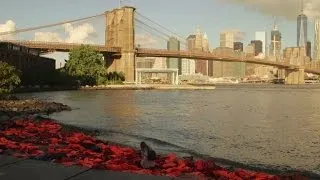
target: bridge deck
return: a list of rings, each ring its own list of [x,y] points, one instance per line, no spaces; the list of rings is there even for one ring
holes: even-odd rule
[[[25,41],[7,40],[1,42],[8,42],[19,45],[28,47],[29,48],[34,49],[38,49],[44,51],[53,51],[68,52],[73,49],[76,48],[80,47],[82,45],[87,45],[92,47],[97,51],[104,53],[119,53],[121,52],[121,48],[119,47],[111,47],[102,45],[86,44],[67,43],[55,42],[49,42],[31,41]]]
[[[320,75],[320,69],[305,68],[304,66],[294,65],[288,63],[271,61],[267,59],[259,59],[242,55],[235,55],[227,56],[217,53],[198,52],[186,51],[174,51],[155,49],[151,49],[137,48],[136,53],[137,57],[160,57],[183,58],[199,60],[223,61],[228,62],[241,62],[271,66],[288,69],[305,69],[305,72],[310,73],[316,74]],[[97,51],[102,53],[106,53],[121,54],[121,47],[113,47],[101,45],[87,44],[66,43],[56,42],[25,41],[9,40],[3,41],[4,42],[8,42],[19,45],[27,47],[33,49],[38,49],[42,51],[53,51],[68,52],[73,49],[79,47],[83,45],[87,45],[93,47]]]
[[[172,51],[155,49],[151,49],[137,48],[136,51],[138,57],[159,57],[178,58],[182,58],[200,60],[222,61],[229,62],[242,62],[246,63],[259,64],[263,65],[272,66],[280,68],[290,69],[294,70],[295,69],[305,69],[305,72],[310,73],[316,74],[320,75],[320,70],[316,69],[308,68],[303,67],[305,66],[293,65],[288,63],[282,62],[271,61],[266,58],[267,59],[258,59],[253,57],[249,57],[241,55],[227,56],[219,54],[213,53],[200,52],[184,51]]]

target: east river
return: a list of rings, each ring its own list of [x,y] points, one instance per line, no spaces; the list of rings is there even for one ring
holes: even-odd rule
[[[54,114],[51,117],[64,123],[99,130],[103,139],[131,146],[137,147],[140,141],[145,141],[159,151],[164,152],[173,152],[185,154],[195,153],[242,163],[250,165],[283,169],[289,168],[319,172],[320,156],[320,87],[312,88],[305,86],[298,88],[293,88],[289,86],[269,86],[257,87],[236,86],[232,87],[219,87],[215,90],[183,91],[149,90],[143,91],[135,90],[81,91],[72,91],[50,92],[20,94],[24,97],[34,97],[67,104],[72,107],[73,111]]]

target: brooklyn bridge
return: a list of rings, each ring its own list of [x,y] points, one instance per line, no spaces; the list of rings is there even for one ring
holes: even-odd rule
[[[320,76],[320,67],[318,64],[306,63],[284,59],[276,61],[271,60],[268,58],[258,59],[254,57],[237,53],[227,54],[215,52],[205,52],[186,50],[173,51],[164,49],[144,48],[137,47],[135,42],[136,24],[137,20],[135,15],[138,13],[134,7],[127,6],[108,11],[95,16],[88,17],[69,21],[65,21],[57,23],[12,31],[0,33],[0,36],[15,34],[42,29],[50,27],[60,26],[66,23],[72,23],[100,16],[105,18],[105,41],[104,45],[92,44],[85,44],[93,47],[97,51],[101,52],[104,56],[106,63],[106,67],[108,71],[113,71],[124,72],[127,81],[134,82],[136,78],[136,57],[157,57],[180,58],[199,60],[230,62],[239,62],[271,66],[284,70],[285,82],[288,84],[304,84],[304,73],[311,73]],[[41,51],[42,53],[55,52],[67,52],[84,44],[73,43],[34,41],[24,40],[1,40],[3,41],[12,43]],[[176,35],[179,39],[182,36]]]

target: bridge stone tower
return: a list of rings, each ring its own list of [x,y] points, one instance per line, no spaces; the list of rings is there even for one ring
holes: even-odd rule
[[[308,59],[308,57],[306,57],[305,48],[301,47],[289,47],[284,50],[284,59],[285,59],[287,63],[299,66],[301,66],[301,68],[291,68],[285,69],[285,84],[303,84],[305,83],[304,78],[304,74],[305,76],[303,65],[304,67],[305,63]]]
[[[107,11],[105,14],[106,18],[105,43],[106,46],[120,47],[122,52],[120,57],[115,57],[105,56],[107,71],[111,72],[115,71],[124,73],[127,82],[134,82],[135,78],[135,27],[135,7],[123,7],[119,9],[115,9],[111,11]]]

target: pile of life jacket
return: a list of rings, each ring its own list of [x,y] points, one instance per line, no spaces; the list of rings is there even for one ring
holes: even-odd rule
[[[293,180],[307,179],[299,175],[272,175],[260,172],[256,172],[239,169],[231,171],[217,165],[213,161],[195,160],[191,158],[178,158],[175,154],[161,155],[157,155],[156,161],[157,165],[154,169],[143,169],[140,165],[141,158],[138,152],[132,148],[117,146],[95,139],[94,136],[87,135],[81,132],[73,131],[71,132],[66,130],[59,124],[51,120],[31,121],[33,120],[21,119],[23,120],[7,121],[0,126],[0,154],[4,153],[10,155],[21,158],[27,158],[55,162],[68,166],[77,165],[90,168],[134,173],[156,175],[176,177],[183,176],[194,176],[200,179],[228,179],[237,180],[248,179],[271,180],[284,180],[295,179]]]

